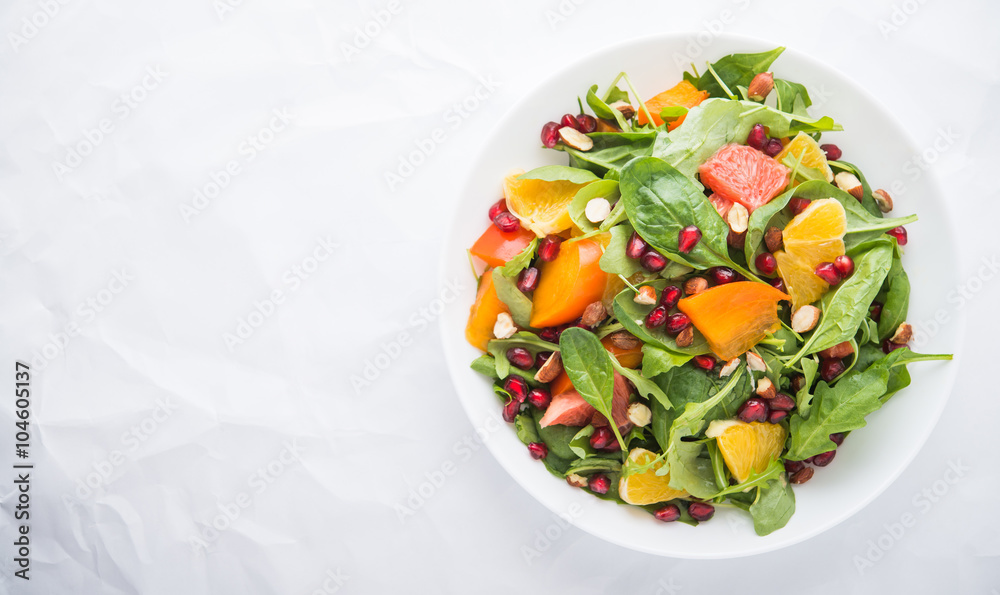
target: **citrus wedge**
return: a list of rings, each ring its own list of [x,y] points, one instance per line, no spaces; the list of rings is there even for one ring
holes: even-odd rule
[[[716,439],[718,447],[729,470],[738,483],[745,481],[752,471],[759,473],[765,470],[772,460],[776,459],[783,450],[787,432],[782,425],[760,422],[747,423],[740,421],[733,420],[729,421],[712,421],[705,435]]]
[[[746,145],[728,144],[722,147],[711,157],[699,167],[699,176],[702,183],[714,192],[713,204],[718,207],[725,204],[724,200],[739,202],[751,212],[774,198],[788,185],[791,170],[755,149]]]
[[[779,273],[792,299],[793,310],[818,300],[829,290],[829,284],[815,274],[816,267],[823,262],[833,262],[836,257],[845,253],[843,238],[846,228],[846,214],[842,205],[834,198],[814,201],[788,224],[781,233],[785,249],[775,252]]]
[[[519,180],[518,176],[524,172],[515,172],[507,176],[504,181],[504,193],[509,211],[516,216],[524,227],[532,231],[539,237],[562,232],[570,228],[572,223],[568,208],[578,190],[586,185],[563,180],[549,181],[535,179]]]
[[[793,155],[800,159],[801,165],[821,171],[824,175],[827,182],[833,182],[834,176],[827,160],[825,152],[821,149],[817,141],[803,132],[799,132],[774,159],[780,163],[784,163],[784,158],[789,155]]]
[[[630,451],[627,461],[624,466],[624,472],[619,482],[619,496],[627,503],[635,505],[647,505],[687,496],[687,492],[669,487],[670,474],[656,475],[656,470],[667,463],[662,461],[645,472],[629,474],[629,469],[648,464],[655,460],[657,455],[651,451],[641,448],[636,448]]]

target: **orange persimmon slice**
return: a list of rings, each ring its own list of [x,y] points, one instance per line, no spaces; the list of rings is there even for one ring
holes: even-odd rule
[[[471,254],[481,259],[492,267],[501,266],[524,250],[535,236],[533,232],[522,227],[513,232],[504,232],[491,223],[487,229],[473,245],[470,249]]]
[[[558,325],[572,321],[581,316],[588,305],[603,299],[610,276],[600,268],[599,262],[611,234],[602,234],[589,238],[564,242],[561,246],[558,256],[553,261],[542,263],[540,270],[540,280],[533,294],[533,308],[530,322],[532,327],[541,328]]]
[[[645,104],[656,126],[662,125],[663,121],[660,117],[660,112],[666,107],[677,106],[691,109],[709,97],[709,92],[697,90],[690,82],[685,80],[648,100]],[[637,121],[639,125],[645,125],[648,121],[645,113],[640,107],[637,114]],[[685,115],[668,124],[668,131],[672,131],[684,121]]]
[[[469,343],[486,352],[488,342],[494,338],[493,331],[497,316],[502,312],[509,312],[508,308],[499,298],[494,287],[492,274],[488,269],[482,276],[474,303],[470,309],[470,314],[466,329],[466,338]]]
[[[776,331],[780,326],[777,311],[778,302],[792,298],[766,283],[742,281],[716,286],[696,295],[680,300],[678,309],[689,316],[693,324],[706,339],[713,353],[723,360],[729,360],[742,354],[755,345],[769,333]]]

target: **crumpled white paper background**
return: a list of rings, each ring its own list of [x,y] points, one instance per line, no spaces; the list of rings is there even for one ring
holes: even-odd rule
[[[222,0],[157,3],[116,0],[18,0],[0,8],[0,205],[0,365],[9,371],[0,401],[1,593],[258,593],[535,592],[689,594],[746,589],[782,593],[1000,593],[1000,522],[996,509],[999,408],[993,377],[998,326],[997,159],[1000,42],[988,26],[1000,18],[998,6],[981,0],[811,3],[733,0],[687,3],[552,0],[458,5],[441,0],[352,2]],[[490,457],[460,408],[442,361],[437,319],[442,308],[467,308],[436,283],[441,241],[452,204],[485,198],[456,195],[479,140],[518,97],[564,65],[600,47],[639,35],[690,29],[694,54],[720,31],[769,37],[844,70],[897,113],[926,152],[909,169],[884,174],[917,185],[930,169],[940,177],[963,233],[962,285],[947,306],[972,320],[950,404],[919,457],[893,486],[851,520],[801,545],[767,555],[731,561],[678,561],[625,551],[568,526],[529,497]],[[14,360],[32,361],[30,583],[13,576],[15,524]]]

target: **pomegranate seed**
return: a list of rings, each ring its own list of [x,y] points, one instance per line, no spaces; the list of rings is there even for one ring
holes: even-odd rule
[[[833,264],[840,276],[845,279],[853,274],[855,265],[851,257],[845,255],[837,256]]]
[[[795,197],[789,201],[788,206],[793,216],[796,216],[802,212],[810,205],[811,201],[810,199],[799,198]]]
[[[786,472],[790,473],[794,473],[806,467],[803,461],[784,460],[784,466]]]
[[[769,140],[765,146],[764,145],[763,151],[766,155],[770,157],[774,157],[778,155],[784,148],[784,146],[779,139],[774,138]]]
[[[530,391],[526,399],[530,404],[541,410],[546,410],[551,401],[551,395],[548,390],[541,388],[535,388]]]
[[[670,286],[665,288],[661,294],[660,301],[660,305],[669,310],[674,308],[678,303],[682,293],[681,289],[676,286]]]
[[[502,417],[506,423],[513,423],[520,410],[521,403],[515,399],[511,399],[503,408]]]
[[[785,393],[777,393],[773,398],[768,401],[768,405],[772,410],[789,411],[793,410],[796,406],[796,403],[794,399]]]
[[[522,377],[515,374],[509,375],[504,384],[504,389],[511,395],[513,399],[519,403],[523,403],[527,396],[529,389],[526,380]]]
[[[827,452],[816,455],[812,458],[812,464],[818,467],[824,467],[830,464],[834,458],[836,454],[837,450],[832,450]]]
[[[756,421],[761,423],[767,419],[770,412],[768,405],[763,399],[756,397],[751,397],[742,404],[737,411],[737,415],[740,420],[748,423]]]
[[[810,480],[813,476],[815,472],[813,468],[804,468],[792,474],[789,479],[789,483],[794,484],[803,484]]]
[[[519,277],[518,276],[517,286],[519,290],[525,293],[533,291],[538,285],[540,273],[538,268],[533,267],[529,267],[520,272]]]
[[[642,267],[651,272],[658,272],[662,270],[666,267],[667,263],[666,257],[652,249],[648,249],[640,258],[640,263]]]
[[[550,121],[543,126],[541,132],[541,140],[543,145],[547,148],[554,148],[558,143],[560,139],[558,132],[559,128],[561,127],[559,123]]]
[[[723,284],[727,284],[736,280],[736,272],[731,268],[723,266],[716,266],[709,269],[709,273],[715,282],[720,285]]]
[[[507,205],[505,199],[500,199],[490,207],[488,214],[491,221],[493,221],[499,213],[508,211]]]
[[[534,364],[534,358],[530,352],[527,349],[519,347],[512,347],[506,351],[506,357],[511,364],[523,370],[530,369]]]
[[[575,117],[579,124],[579,131],[587,134],[595,131],[597,126],[597,120],[592,116],[585,114],[581,114]]]
[[[908,235],[906,230],[903,226],[899,226],[888,231],[886,233],[896,239],[899,246],[905,246],[908,242]]]
[[[704,370],[709,371],[713,370],[716,364],[716,360],[713,356],[709,355],[700,355],[694,356],[693,360],[692,360],[697,367]]]
[[[691,225],[684,228],[679,232],[678,245],[679,251],[683,253],[689,253],[701,239],[702,235],[700,230],[697,226]]]
[[[747,138],[747,144],[753,148],[758,150],[763,151],[768,140],[765,130],[763,125],[758,123],[754,125]]]
[[[558,343],[562,330],[560,327],[545,327],[539,331],[538,336],[544,341],[551,343]]]
[[[779,423],[789,416],[789,412],[787,411],[775,410],[770,412],[767,421],[772,424],[777,424]]]
[[[662,306],[657,306],[646,315],[645,324],[648,328],[655,328],[663,325],[667,319],[667,310]]]
[[[882,344],[882,351],[887,354],[891,353],[893,351],[907,346],[906,344],[896,343],[893,342],[889,339],[885,339]]]
[[[821,362],[820,367],[820,377],[827,383],[832,382],[837,377],[845,371],[846,367],[841,359],[826,359]]]
[[[638,259],[642,257],[647,248],[647,244],[637,233],[633,232],[626,246],[626,255],[632,259]]]
[[[834,433],[829,436],[830,440],[834,442],[838,447],[843,444],[845,437],[845,433],[839,432],[841,433]]]
[[[589,489],[593,492],[599,494],[606,494],[610,487],[610,479],[604,474],[596,474],[589,479]]]
[[[780,277],[773,279],[768,283],[772,286],[780,291],[787,293],[785,284],[783,280]]]
[[[507,211],[504,211],[497,214],[497,215],[493,220],[495,226],[503,232],[517,232],[520,228],[520,222],[514,215]]]
[[[838,285],[841,281],[841,275],[833,263],[827,262],[823,262],[816,267],[815,274],[826,282],[831,285]]]
[[[674,504],[670,504],[655,511],[654,516],[657,520],[664,522],[672,522],[677,520],[681,517],[681,512],[678,506]]]
[[[827,160],[839,160],[842,156],[842,152],[840,148],[835,144],[824,144],[819,146],[825,152]]]
[[[757,256],[754,263],[756,267],[763,275],[768,276],[772,275],[777,270],[777,261],[773,254],[769,252],[763,252]]]
[[[544,262],[549,262],[554,260],[558,256],[563,239],[557,235],[549,234],[539,242],[538,253],[538,258]]]
[[[686,329],[691,325],[691,321],[687,314],[681,313],[676,313],[667,317],[665,327],[666,332],[674,337]]]
[[[590,443],[593,448],[598,450],[602,450],[608,447],[613,442],[617,442],[616,438],[608,426],[603,426],[595,429],[590,438]]]
[[[552,352],[540,352],[535,355],[534,368],[541,368],[547,361],[551,356]]]
[[[710,504],[703,502],[691,502],[688,507],[688,513],[693,519],[701,522],[710,520],[714,516],[715,508]]]
[[[561,126],[565,127],[566,126],[571,127],[579,131],[580,129],[580,123],[574,115],[570,114],[565,114],[560,121]]]
[[[548,447],[543,443],[537,442],[533,442],[528,444],[528,449],[530,454],[532,458],[536,460],[540,460],[545,459],[548,453]]]
[[[876,322],[879,322],[881,314],[883,308],[883,304],[879,302],[873,302],[869,310],[871,319]]]
[[[617,439],[613,439],[603,451],[610,453],[617,452],[621,452],[621,447]]]

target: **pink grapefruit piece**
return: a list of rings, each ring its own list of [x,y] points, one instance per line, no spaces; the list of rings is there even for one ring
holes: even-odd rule
[[[699,167],[700,181],[715,193],[718,198],[740,203],[752,212],[778,195],[789,183],[791,171],[787,167],[749,146],[736,144],[728,144],[720,148],[715,154]]]

